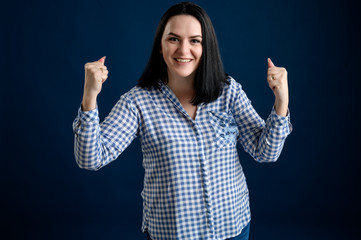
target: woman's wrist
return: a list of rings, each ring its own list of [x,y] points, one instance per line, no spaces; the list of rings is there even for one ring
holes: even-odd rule
[[[280,100],[276,98],[274,106],[275,110],[277,114],[277,115],[282,116],[287,116],[288,110],[288,101],[286,100]]]
[[[81,103],[82,111],[87,111],[94,110],[96,108],[96,104],[97,96],[95,95],[84,94],[83,96],[82,105]]]

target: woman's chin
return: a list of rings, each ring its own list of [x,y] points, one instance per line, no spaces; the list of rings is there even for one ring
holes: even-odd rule
[[[194,72],[184,71],[180,71],[182,72],[177,72],[173,74],[174,77],[179,78],[187,78],[194,77],[195,73],[194,75]]]

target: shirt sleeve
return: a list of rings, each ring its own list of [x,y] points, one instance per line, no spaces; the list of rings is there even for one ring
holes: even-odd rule
[[[266,121],[261,118],[255,110],[239,83],[236,83],[236,96],[233,107],[234,117],[238,126],[239,130],[238,140],[241,144],[246,152],[250,154],[257,162],[273,162],[277,160],[281,153],[286,137],[292,132],[292,126],[290,122],[290,112],[284,117],[277,115],[273,107],[272,110]]]
[[[126,95],[123,95],[102,123],[99,124],[98,107],[96,109],[89,111],[83,111],[79,107],[78,114],[73,123],[73,130],[75,135],[74,148],[74,153],[76,161],[79,167],[90,170],[97,170],[116,159],[129,145],[134,140],[138,134],[139,124],[137,111],[132,103],[128,100]]]

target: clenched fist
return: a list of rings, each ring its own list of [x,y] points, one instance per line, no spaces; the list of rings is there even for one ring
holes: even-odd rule
[[[269,86],[272,90],[275,96],[275,109],[277,114],[281,116],[285,116],[287,115],[289,99],[288,87],[288,83],[287,72],[285,68],[281,67],[276,67],[271,60],[271,59],[268,58],[268,63],[267,80],[269,84]]]
[[[88,63],[85,64],[85,77],[84,94],[91,95],[98,95],[100,92],[102,87],[102,83],[106,80],[108,76],[108,72],[107,68],[104,64],[105,60],[105,56],[97,61]]]
[[[108,71],[106,66],[104,65],[106,56],[103,57],[97,61],[88,63],[85,64],[85,78],[83,98],[82,105],[82,110],[84,111],[88,111],[94,109],[96,106],[96,100],[97,96],[100,92],[102,87],[102,85],[106,80],[108,77]]]

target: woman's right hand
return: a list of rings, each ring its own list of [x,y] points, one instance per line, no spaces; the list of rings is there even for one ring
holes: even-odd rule
[[[108,77],[108,72],[107,68],[104,64],[105,60],[105,56],[98,60],[98,61],[86,63],[85,66],[85,78],[83,98],[82,105],[83,111],[88,111],[96,108],[96,100],[97,96],[101,91],[102,85],[106,80]]]

